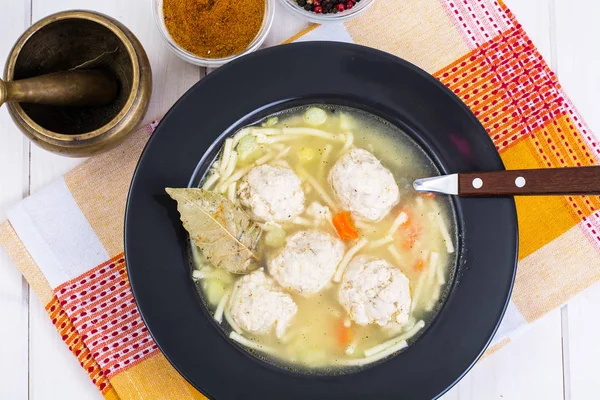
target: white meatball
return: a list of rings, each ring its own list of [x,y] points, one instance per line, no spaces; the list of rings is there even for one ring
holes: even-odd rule
[[[230,302],[231,315],[234,321],[241,329],[254,334],[268,334],[275,328],[277,337],[282,337],[297,311],[297,306],[291,296],[279,290],[274,281],[260,269],[239,279],[234,288]]]
[[[353,213],[357,218],[374,222],[384,218],[399,201],[400,197],[399,189],[391,172],[383,166],[378,159],[366,150],[354,148],[341,157],[336,163],[329,174],[329,182],[338,201],[344,209]]]
[[[305,199],[300,180],[290,168],[286,166],[261,165],[254,168],[242,179],[238,189],[238,195],[243,206],[247,207],[251,215],[258,220],[268,222],[281,222],[290,220],[304,212],[304,203]]]
[[[359,325],[376,324],[384,326],[390,323],[404,324],[408,321],[411,302],[409,280],[401,271],[395,268],[383,259],[377,259],[367,256],[358,256],[351,261],[346,270],[338,293],[340,303],[349,314],[351,319]]]
[[[286,289],[293,290],[305,296],[310,296],[320,291],[329,284],[345,252],[345,247],[342,241],[330,235],[316,231],[301,231],[288,238],[285,248],[269,263],[269,270],[277,282]]]

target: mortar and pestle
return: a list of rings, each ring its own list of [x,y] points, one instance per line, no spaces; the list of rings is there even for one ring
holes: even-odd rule
[[[67,11],[48,16],[30,27],[15,44],[8,57],[4,75],[4,81],[0,80],[0,105],[5,103],[14,122],[34,143],[47,150],[67,156],[80,157],[89,156],[109,149],[117,145],[135,128],[145,115],[151,97],[152,79],[149,60],[140,42],[125,26],[110,17],[90,11]]]

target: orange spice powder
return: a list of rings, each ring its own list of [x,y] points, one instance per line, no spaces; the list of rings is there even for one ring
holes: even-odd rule
[[[191,53],[204,58],[221,58],[235,55],[243,52],[255,38],[261,27],[265,15],[266,1],[262,0],[163,0],[163,14],[166,27],[173,40],[181,47]]]

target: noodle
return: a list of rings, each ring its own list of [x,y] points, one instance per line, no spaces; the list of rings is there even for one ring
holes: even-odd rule
[[[271,136],[269,135],[277,135],[282,133],[281,129],[275,128],[252,128],[252,134],[257,135],[259,134]]]
[[[423,209],[424,205],[424,202],[422,197],[418,196],[416,199],[416,203],[419,208],[422,209]]]
[[[236,182],[244,176],[253,168],[264,164],[274,158],[278,158],[285,157],[290,150],[290,147],[285,147],[279,154],[275,155],[272,153],[267,154],[258,159],[255,163],[241,168],[234,172],[225,182],[220,184],[217,188],[217,192],[223,193],[227,190],[232,183]]]
[[[428,282],[431,283],[436,275],[436,271],[439,257],[439,254],[436,252],[432,252],[430,255],[430,260],[427,272],[428,276]]]
[[[291,149],[292,148],[288,146],[281,150],[275,157],[276,160],[280,159],[284,157],[288,154]],[[259,165],[261,164],[256,164]]]
[[[305,128],[299,127],[301,128],[284,128],[282,131],[284,135],[297,135],[312,136],[334,141],[338,141],[343,142],[346,140],[346,136],[343,134],[335,134],[327,132],[322,130],[311,128]]]
[[[334,278],[334,282],[340,282],[342,278],[344,272],[347,266],[353,257],[367,244],[367,240],[365,238],[361,238],[352,248],[347,251],[340,263],[335,274]]]
[[[324,170],[333,149],[333,147],[331,144],[327,144],[324,148],[321,159],[321,162],[319,166],[319,176],[321,176],[324,174]]]
[[[223,192],[228,188],[231,183],[236,182],[250,171],[253,167],[253,165],[249,165],[242,168],[241,168],[232,174],[227,181],[219,185],[216,190],[222,193]],[[223,187],[224,188],[226,189],[222,191]]]
[[[397,232],[401,225],[403,225],[408,222],[408,216],[406,212],[403,211],[399,213],[399,214],[394,221],[387,234],[387,236],[392,236]]]
[[[411,308],[411,312],[414,312],[418,303],[419,303],[421,293],[424,285],[425,279],[427,274],[423,271],[420,276],[414,291],[413,296]]]
[[[272,144],[291,141],[295,141],[301,138],[301,136],[297,135],[276,135],[272,136],[257,136],[257,143],[262,144]]]
[[[214,316],[214,318],[219,324],[222,323],[224,310],[231,294],[231,290],[228,290],[223,296],[220,301],[216,309]]]
[[[221,175],[224,175],[226,169],[229,163],[229,161],[230,155],[233,149],[233,139],[228,139],[225,140],[225,143],[222,158],[221,157],[220,171]]]
[[[250,128],[243,128],[233,136],[232,141],[233,139],[232,148],[234,148],[237,146],[241,139],[248,135],[252,133],[252,129]]]
[[[442,285],[446,283],[446,279],[445,274],[443,268],[443,266],[438,263],[436,271],[437,279],[437,283],[440,285]]]
[[[425,326],[425,321],[421,320],[415,324],[408,330],[403,334],[400,336],[405,340],[409,340],[413,337]]]
[[[440,231],[445,242],[448,253],[453,254],[455,250],[448,228],[441,214],[442,214],[441,210],[439,206],[435,200],[431,200],[431,206],[435,213],[435,218],[437,221]]]
[[[436,214],[436,218],[443,238],[446,245],[447,251],[451,254],[455,252],[455,249],[450,235],[446,224],[443,218],[440,214]]]
[[[237,161],[238,155],[236,151],[231,151],[228,164],[224,172],[222,172],[222,177],[220,178],[224,181],[231,176],[231,175],[234,171],[237,164]]]
[[[220,176],[219,172],[214,171],[211,175],[207,178],[202,187],[203,190],[210,190],[215,183],[219,180]]]
[[[342,149],[339,154],[342,155],[346,153],[353,145],[354,141],[354,137],[352,133],[350,132],[346,132],[346,141]]]
[[[225,308],[224,313],[224,315],[225,319],[230,326],[233,330],[234,331],[239,334],[242,334],[243,332],[240,327],[236,324],[231,315],[229,308]]]
[[[393,240],[394,239],[390,236],[387,236],[369,243],[369,247],[370,249],[374,249],[382,246],[392,242]]]
[[[276,352],[275,349],[252,341],[246,338],[234,331],[232,331],[229,336],[229,338],[247,347],[257,351],[274,354]]]
[[[403,263],[404,260],[402,258],[398,251],[394,245],[391,245],[387,247],[387,248],[389,252],[392,256],[398,265],[396,266],[400,267]]]
[[[434,289],[431,297],[428,303],[425,308],[426,311],[432,311],[438,301],[440,297],[441,291],[441,286],[437,285]]]
[[[378,353],[379,353],[400,343],[405,342],[411,338],[422,329],[425,325],[424,321],[420,320],[419,322],[415,324],[412,328],[405,333],[395,338],[366,350],[364,353],[366,357],[369,357]]]
[[[407,347],[408,345],[406,341],[402,341],[391,347],[385,350],[368,357],[363,358],[359,359],[343,360],[339,361],[339,365],[350,366],[360,366],[370,364],[385,358]]]
[[[332,199],[328,196],[324,189],[320,186],[316,179],[309,175],[304,169],[298,168],[298,172],[303,175],[306,179],[308,184],[312,186],[314,190],[318,193],[326,204],[333,210],[337,210],[336,206]]]
[[[236,188],[237,182],[232,182],[229,186],[227,192],[228,198],[230,201],[235,203],[236,201]]]

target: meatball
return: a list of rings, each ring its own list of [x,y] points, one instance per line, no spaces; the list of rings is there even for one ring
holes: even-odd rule
[[[279,290],[273,280],[264,273],[262,269],[241,277],[234,288],[230,302],[230,309],[233,320],[242,329],[253,334],[269,334],[275,327],[276,337],[282,337],[297,311],[297,306],[291,296]]]
[[[391,322],[402,325],[408,322],[411,303],[409,280],[401,271],[395,268],[385,260],[366,256],[359,256],[352,259],[345,272],[339,290],[339,301],[348,313],[351,319],[359,325],[376,324],[384,326]]]
[[[326,287],[331,280],[345,252],[345,247],[341,240],[327,234],[312,230],[297,232],[288,239],[285,247],[269,264],[269,271],[280,285],[287,289],[295,291],[305,296],[313,295]]]
[[[329,175],[329,180],[336,198],[344,210],[352,212],[355,217],[365,220],[375,222],[380,220],[387,215],[394,206],[399,202],[400,196],[399,189],[391,172],[383,166],[378,159],[366,150],[354,148],[341,157],[333,167]]]
[[[278,166],[262,165],[254,168],[242,179],[238,189],[238,195],[242,204],[256,220],[268,222],[282,222],[290,220],[301,214],[304,210],[305,197],[301,187],[301,181],[287,165]]]

